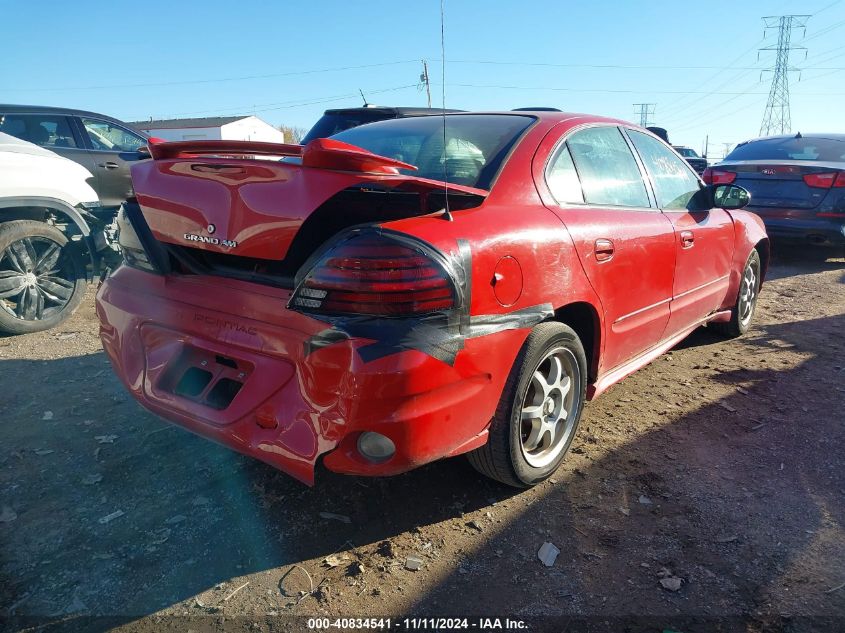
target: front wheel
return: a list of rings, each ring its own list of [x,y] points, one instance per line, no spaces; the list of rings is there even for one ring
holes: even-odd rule
[[[761,259],[756,249],[751,252],[744,268],[736,301],[731,310],[731,318],[728,322],[711,324],[715,330],[727,338],[735,338],[746,333],[749,328],[756,309],[761,283]]]
[[[38,221],[20,220],[0,224],[0,333],[21,334],[45,330],[57,325],[69,317],[78,306],[84,297],[86,286],[84,267],[78,254],[70,248],[68,238],[55,227]]]
[[[551,476],[563,460],[573,440],[581,417],[586,391],[586,359],[582,344],[574,331],[562,323],[546,322],[534,328],[522,348],[507,380],[498,408],[490,426],[488,442],[468,455],[470,463],[482,474],[512,486],[522,488],[531,487]]]

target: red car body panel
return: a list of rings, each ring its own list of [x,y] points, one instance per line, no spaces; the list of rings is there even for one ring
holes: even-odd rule
[[[331,325],[326,318],[287,308],[292,290],[212,275],[156,275],[122,266],[101,287],[96,300],[104,348],[129,392],[148,409],[199,434],[271,464],[310,484],[317,459],[336,472],[372,475],[396,474],[430,461],[472,450],[486,441],[487,429],[517,355],[535,323],[576,309],[590,342],[589,398],[645,364],[703,322],[723,318],[737,296],[739,275],[752,248],[767,240],[761,222],[752,213],[715,211],[709,214],[647,212],[631,222],[608,209],[556,205],[542,177],[548,159],[561,137],[586,124],[626,125],[614,119],[538,112],[537,119],[511,151],[490,191],[452,185],[450,190],[478,196],[478,206],[454,212],[450,222],[440,212],[378,223],[381,229],[412,236],[453,259],[463,255],[470,289],[465,328],[451,340],[457,350],[446,358],[403,343],[376,354],[381,334],[348,334],[315,344]],[[237,243],[237,247],[202,242],[197,248],[268,260],[282,259],[309,213],[348,186],[397,186],[425,194],[443,189],[444,183],[398,174],[360,170],[389,170],[395,166],[364,156],[332,155],[332,145],[320,145],[313,166],[202,156],[187,144],[162,144],[157,159],[136,165],[133,175],[138,202],[155,239],[185,247],[185,235],[201,235],[214,223],[215,237]],[[397,454],[381,464],[366,460],[358,451],[356,441],[363,431],[377,431],[393,440]],[[179,395],[173,381],[190,367],[206,367],[213,377],[199,394]],[[211,391],[222,377],[243,382],[241,390],[222,411],[209,406]],[[254,153],[293,155],[290,146],[270,146]],[[693,232],[694,249],[688,248],[689,232]],[[250,151],[248,144],[229,151]],[[608,259],[605,240],[613,242]]]

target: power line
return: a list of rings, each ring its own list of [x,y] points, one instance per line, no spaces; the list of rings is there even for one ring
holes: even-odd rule
[[[679,95],[695,95],[700,94],[711,95],[738,95],[753,94],[766,95],[766,92],[750,93],[746,91],[741,92],[731,91],[720,92],[655,90],[641,89],[634,90],[630,89],[604,89],[540,86],[528,86],[481,84],[449,83],[450,86],[459,87],[512,90],[545,90],[559,92],[586,93],[633,94],[656,94]],[[807,96],[843,96],[845,93],[820,92],[822,93],[806,93]]]
[[[792,29],[805,29],[807,20],[812,16],[806,15],[785,15],[763,17],[765,29],[778,28],[778,43],[759,50],[764,51],[776,51],[776,58],[775,67],[769,71],[773,73],[772,83],[760,130],[760,136],[789,133],[791,129],[791,118],[789,92],[789,73],[799,69],[789,66],[790,52],[794,50],[806,50],[806,46],[791,46]]]
[[[411,63],[418,63],[419,60],[403,60],[371,64],[337,67],[278,73],[195,80],[126,84],[114,84],[78,87],[38,88],[3,88],[3,90],[21,92],[46,92],[92,90],[124,88],[158,87],[205,84],[285,77],[363,69],[367,69]]]

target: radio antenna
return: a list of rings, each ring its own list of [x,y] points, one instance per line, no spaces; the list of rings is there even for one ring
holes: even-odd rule
[[[449,221],[454,221],[450,211],[448,196],[448,190],[447,149],[446,114],[445,106],[446,100],[445,80],[446,72],[445,41],[445,0],[441,0],[440,5],[441,31],[441,101],[443,128],[443,163],[444,197],[445,205],[443,210],[444,214],[443,218]]]

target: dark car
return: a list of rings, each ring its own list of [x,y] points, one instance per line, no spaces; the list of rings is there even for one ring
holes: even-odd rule
[[[708,165],[706,158],[699,156],[693,149],[683,146],[672,146],[678,153],[697,173],[702,174]]]
[[[323,115],[303,138],[300,143],[305,144],[316,138],[327,138],[342,131],[365,124],[383,120],[411,117],[436,115],[460,112],[460,110],[418,107],[363,106],[362,107],[326,110]]]
[[[761,216],[771,237],[782,240],[841,248],[845,245],[845,134],[803,134],[759,138],[741,143],[718,164],[706,170],[703,177],[708,184],[738,184],[747,189],[753,196],[748,208]]]
[[[90,171],[95,177],[90,184],[98,194],[102,206],[108,208],[116,208],[132,195],[129,167],[132,163],[150,157],[147,148],[148,138],[118,119],[101,114],[80,110],[51,107],[0,104],[0,131],[43,147],[80,164]]]

